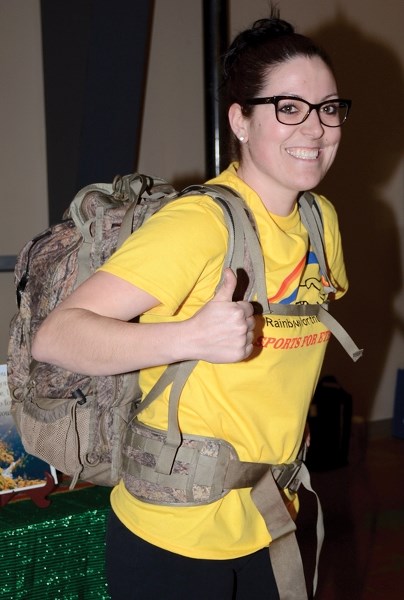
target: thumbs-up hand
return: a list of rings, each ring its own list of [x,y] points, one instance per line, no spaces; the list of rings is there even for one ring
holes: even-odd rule
[[[229,268],[225,268],[223,276],[223,280],[220,286],[216,292],[212,302],[233,302],[233,296],[237,283],[237,278],[234,272]]]
[[[251,303],[244,301],[233,302],[232,298],[237,282],[236,276],[232,270],[227,268],[224,273],[223,281],[213,298],[188,321],[189,326],[187,340],[189,358],[203,360],[213,363],[227,363],[238,362],[248,357],[251,353],[253,348],[252,343],[255,320]]]

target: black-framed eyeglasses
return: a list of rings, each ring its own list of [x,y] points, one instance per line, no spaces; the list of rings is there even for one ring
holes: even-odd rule
[[[274,104],[276,117],[280,123],[288,125],[297,125],[303,123],[309,116],[312,110],[316,110],[320,121],[324,125],[328,127],[339,127],[346,121],[351,107],[352,101],[347,99],[333,99],[324,101],[317,104],[312,104],[302,98],[290,96],[275,96],[271,97],[259,97],[246,100],[245,104],[250,105]]]

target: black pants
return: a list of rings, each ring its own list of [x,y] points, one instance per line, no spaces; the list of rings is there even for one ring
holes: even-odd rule
[[[278,594],[267,547],[246,557],[227,560],[206,560],[189,558],[163,550],[132,534],[112,512],[108,522],[106,566],[108,585],[112,600],[279,600]]]

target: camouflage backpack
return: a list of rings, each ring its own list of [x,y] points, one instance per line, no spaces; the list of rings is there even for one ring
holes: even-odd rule
[[[117,176],[112,184],[96,184],[85,187],[76,195],[65,214],[62,222],[47,229],[28,242],[20,252],[15,269],[15,280],[18,310],[11,321],[8,354],[8,381],[12,402],[11,410],[27,452],[44,460],[60,471],[72,477],[73,488],[78,478],[102,485],[114,485],[119,480],[121,465],[121,441],[124,430],[141,395],[137,372],[112,376],[90,377],[70,372],[50,364],[36,362],[31,356],[31,342],[44,318],[83,281],[102,264],[125,239],[156,211],[179,196],[178,192],[164,180],[135,173],[122,177]],[[229,258],[235,254],[237,260],[244,261],[244,238],[235,243],[234,221],[225,209],[225,218],[230,231]],[[192,193],[203,193],[203,186],[194,186]],[[168,380],[166,376],[161,385],[166,386]],[[219,192],[212,187],[210,193]]]
[[[342,343],[355,361],[358,349],[346,333],[321,305],[270,305],[267,300],[263,261],[260,245],[245,204],[235,192],[223,186],[192,186],[179,193],[163,179],[137,174],[116,178],[112,184],[96,184],[85,187],[74,198],[61,223],[52,226],[27,243],[18,256],[15,272],[15,280],[18,310],[11,321],[8,355],[8,381],[12,403],[11,410],[26,451],[42,459],[72,478],[71,488],[78,478],[101,485],[111,486],[117,483],[122,473],[122,445],[128,423],[138,414],[141,395],[138,383],[138,372],[111,376],[91,377],[70,372],[53,365],[38,362],[32,359],[30,346],[39,326],[52,309],[65,298],[112,254],[115,249],[150,216],[168,203],[185,194],[207,194],[221,205],[229,233],[228,251],[223,267],[229,266],[238,274],[246,275],[243,297],[250,299],[255,294],[264,312],[283,314],[299,314],[302,310],[317,314]],[[309,232],[325,282],[328,278],[322,235],[322,224],[318,207],[311,194],[304,194],[299,202],[302,220]],[[146,406],[175,380],[175,389],[180,390],[190,372],[189,368],[170,365],[149,396],[142,401],[140,409]]]

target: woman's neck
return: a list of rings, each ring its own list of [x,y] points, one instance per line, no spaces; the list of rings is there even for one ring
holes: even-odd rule
[[[298,194],[292,190],[288,190],[283,187],[277,186],[272,180],[268,182],[267,178],[254,176],[240,164],[237,170],[237,175],[257,193],[267,210],[273,214],[281,216],[287,216],[292,213],[298,198]]]

